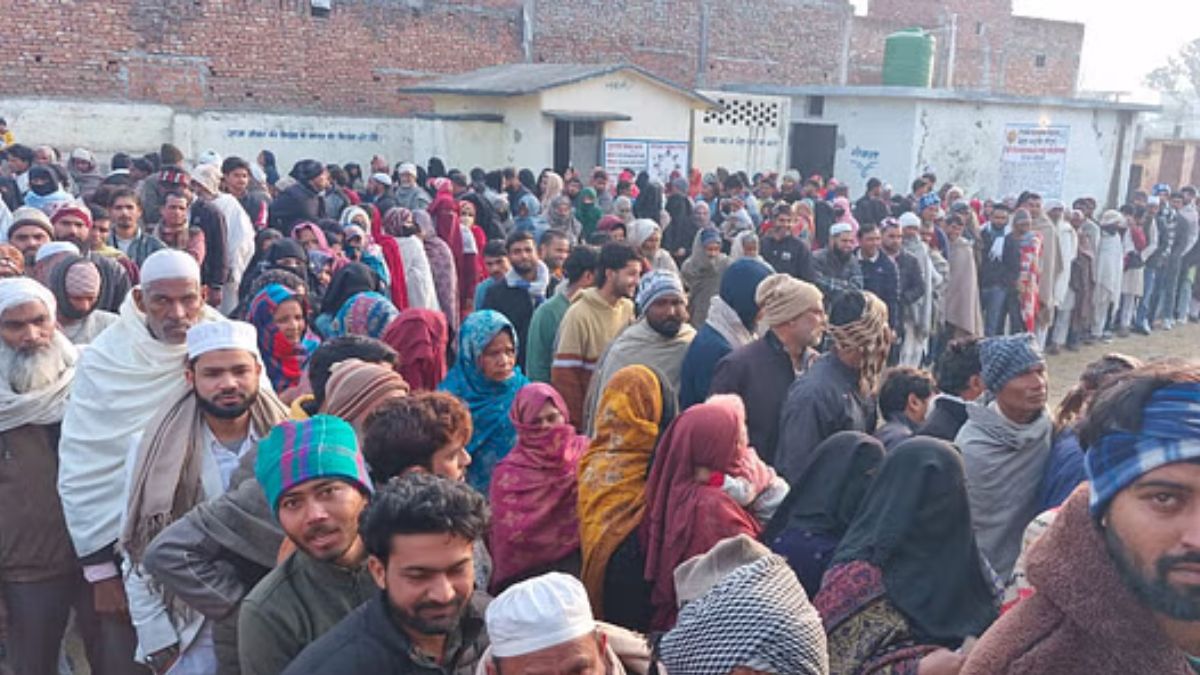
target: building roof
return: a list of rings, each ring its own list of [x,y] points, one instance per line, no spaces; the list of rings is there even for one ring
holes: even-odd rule
[[[470,96],[491,96],[504,97],[528,95],[545,90],[611,74],[623,70],[631,70],[651,81],[703,105],[720,108],[717,102],[692,90],[658,76],[632,64],[514,63],[499,65],[459,74],[445,76],[402,88],[398,91],[407,94],[444,94]]]
[[[927,100],[973,103],[985,103],[1066,108],[1101,109],[1137,112],[1161,112],[1161,106],[1140,103],[1120,102],[1097,99],[1050,97],[1031,97],[970,90],[891,86],[834,86],[818,85],[786,86],[766,84],[734,84],[723,86],[723,90],[735,93],[781,96],[822,96],[834,98],[877,98]]]

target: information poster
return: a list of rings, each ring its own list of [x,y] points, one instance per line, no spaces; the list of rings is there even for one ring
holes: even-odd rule
[[[1062,198],[1070,130],[1069,125],[1047,125],[1011,123],[1006,125],[1000,172],[1000,195],[1017,195],[1025,191],[1037,192],[1044,198]]]
[[[604,143],[604,165],[608,173],[615,178],[624,168],[630,168],[635,172],[646,171],[653,178],[665,183],[675,171],[686,177],[688,173],[689,143],[682,141],[669,141],[626,139],[606,139]]]

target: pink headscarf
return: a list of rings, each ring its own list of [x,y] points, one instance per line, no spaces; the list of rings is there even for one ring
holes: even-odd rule
[[[849,224],[856,236],[859,229],[859,224],[855,218],[853,212],[849,199],[845,197],[838,197],[833,200],[833,205],[835,210],[839,207],[843,209],[843,215],[838,218],[836,222]]]
[[[576,434],[568,416],[567,407],[560,394],[552,386],[542,383],[525,385],[516,395],[509,415],[517,432],[517,445],[494,468],[489,491],[493,514],[489,538],[489,548],[495,563],[492,586],[494,593],[528,573],[540,570],[568,556],[580,547],[578,509],[577,466],[589,442],[588,437]],[[544,429],[534,425],[534,421],[547,401],[553,403],[563,414],[563,422]]]

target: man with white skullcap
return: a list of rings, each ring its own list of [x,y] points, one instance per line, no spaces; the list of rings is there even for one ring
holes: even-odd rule
[[[271,428],[288,417],[286,408],[269,388],[260,389],[262,365],[257,346],[257,331],[252,325],[237,320],[199,323],[187,332],[187,366],[184,373],[188,388],[175,398],[164,400],[142,433],[135,437],[127,463],[126,503],[119,548],[123,555],[124,584],[138,637],[138,656],[156,672],[165,672],[178,659],[184,672],[216,672],[217,664],[211,639],[202,639],[209,628],[203,616],[178,602],[166,603],[160,588],[140,565],[148,543],[160,532],[198,504],[224,494],[240,461]]]
[[[7,663],[19,673],[55,673],[60,646],[72,606],[86,589],[79,584],[80,570],[64,520],[56,486],[58,429],[74,379],[77,351],[54,327],[55,300],[47,289],[27,277],[0,280],[0,445],[3,449],[0,477],[0,517],[0,572],[7,609]],[[97,645],[88,643],[90,654]]]
[[[591,673],[611,675],[624,675],[628,663],[631,672],[643,672],[649,659],[649,647],[642,637],[611,625],[595,621],[585,587],[577,578],[562,573],[553,572],[512,585],[488,605],[486,616],[488,633],[491,644],[484,658],[487,675],[501,675],[527,673]]]
[[[64,513],[76,553],[84,566],[84,577],[93,586],[98,621],[130,636],[128,654],[133,654],[133,640],[116,546],[124,507],[125,465],[134,436],[142,431],[163,401],[177,401],[189,387],[185,378],[188,351],[186,340],[188,329],[201,322],[222,318],[203,304],[197,262],[183,251],[165,250],[149,255],[141,269],[141,283],[122,303],[118,320],[107,328],[90,344],[79,360],[74,388],[62,424],[58,486]]]
[[[636,303],[641,318],[616,335],[599,360],[590,384],[585,405],[585,427],[589,433],[594,429],[595,415],[601,394],[611,378],[621,369],[631,365],[644,365],[653,369],[664,377],[677,392],[681,384],[683,361],[697,331],[688,323],[687,296],[678,273],[668,270],[655,270],[641,278],[636,296]]]
[[[391,196],[394,201],[394,205],[407,208],[411,211],[424,210],[432,201],[430,195],[421,187],[417,183],[417,171],[414,164],[407,162],[399,165],[397,172],[399,183]]]
[[[474,542],[486,532],[490,513],[484,498],[465,483],[423,472],[406,474],[377,489],[358,523],[368,570],[380,591],[301,651],[283,671],[284,675],[345,675],[351,673],[388,673],[395,675],[446,673],[461,675],[475,673],[488,642],[484,616],[488,597],[475,591]],[[264,646],[247,647],[248,625],[247,609],[244,605],[238,631],[244,673],[248,655],[265,650]],[[306,463],[291,459],[288,475],[303,473]],[[259,470],[259,480],[270,494],[270,480]],[[307,577],[292,581],[293,586],[313,582]],[[250,603],[263,588],[262,583],[245,602]],[[321,596],[333,595],[326,589]]]
[[[842,293],[851,290],[861,290],[863,286],[863,275],[858,259],[852,254],[857,244],[857,239],[851,224],[839,221],[831,226],[829,232],[829,246],[813,254],[812,266],[815,284],[823,294],[827,307]]]

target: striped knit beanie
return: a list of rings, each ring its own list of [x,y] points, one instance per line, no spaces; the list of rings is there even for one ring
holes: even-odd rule
[[[985,386],[993,393],[997,393],[1011,380],[1040,365],[1046,364],[1033,334],[1023,333],[1018,335],[992,337],[984,340],[980,345],[981,373]]]
[[[276,517],[280,498],[290,489],[302,483],[317,479],[337,478],[347,481],[367,494],[373,493],[373,488],[352,427],[345,421],[329,415],[320,414],[303,421],[286,421],[274,427],[268,435],[258,443],[258,452],[255,463],[255,474]]]

